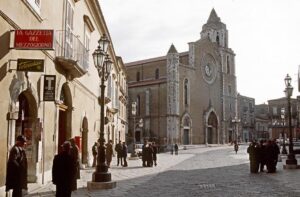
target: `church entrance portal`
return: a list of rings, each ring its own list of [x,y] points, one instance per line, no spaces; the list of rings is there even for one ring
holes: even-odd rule
[[[216,114],[213,112],[211,112],[208,119],[207,136],[207,143],[210,144],[217,144],[218,142],[218,122]]]

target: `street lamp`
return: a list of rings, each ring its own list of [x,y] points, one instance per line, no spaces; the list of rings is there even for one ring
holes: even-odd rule
[[[94,63],[96,68],[98,72],[99,78],[101,79],[100,90],[101,90],[100,103],[101,110],[100,113],[100,135],[98,140],[99,144],[100,144],[98,148],[97,163],[95,171],[93,174],[92,181],[95,182],[110,182],[111,180],[111,175],[108,171],[108,167],[106,164],[106,153],[104,143],[105,143],[104,134],[104,115],[105,95],[104,97],[105,89],[105,82],[108,78],[110,74],[112,62],[107,52],[110,42],[106,36],[105,33],[100,39],[98,42],[98,48],[94,51],[93,56]]]
[[[286,164],[289,165],[297,165],[297,161],[295,158],[294,152],[293,149],[293,136],[292,132],[291,117],[292,119],[291,110],[291,103],[290,99],[292,95],[293,91],[293,87],[291,85],[291,78],[287,73],[287,75],[284,80],[285,80],[285,83],[286,87],[284,92],[285,92],[287,99],[288,103],[288,107],[289,129],[289,152],[288,157],[286,161]]]
[[[133,145],[131,155],[130,157],[133,158],[137,158],[138,160],[135,150],[135,131],[136,133],[135,129],[136,125],[135,121],[136,115],[136,102],[132,102],[132,108],[133,124],[133,136],[132,134],[133,138]]]
[[[282,152],[280,153],[284,154],[287,154],[286,146],[285,141],[285,133],[284,129],[285,123],[285,108],[282,108],[281,111],[281,116],[283,128],[282,133],[283,143]]]

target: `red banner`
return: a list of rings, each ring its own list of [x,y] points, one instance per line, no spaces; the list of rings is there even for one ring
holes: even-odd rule
[[[53,49],[53,43],[54,31],[52,30],[31,30],[28,29],[24,30],[15,30],[15,34],[14,47],[16,49],[29,49],[40,50]]]

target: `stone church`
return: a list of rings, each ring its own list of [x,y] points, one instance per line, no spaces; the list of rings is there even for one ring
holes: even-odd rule
[[[237,95],[235,65],[235,54],[232,49],[228,47],[228,31],[225,24],[221,20],[213,8],[206,24],[202,25],[202,30],[200,34],[200,39],[193,42],[188,42],[189,50],[185,52],[178,52],[173,44],[165,56],[157,57],[133,62],[125,64],[128,76],[129,108],[129,130],[127,138],[129,143],[133,142],[139,143],[146,139],[154,141],[162,146],[173,143],[186,144],[213,144],[226,143],[235,139],[236,127],[234,120],[237,115]],[[136,113],[132,113],[131,108],[133,102],[136,107]]]

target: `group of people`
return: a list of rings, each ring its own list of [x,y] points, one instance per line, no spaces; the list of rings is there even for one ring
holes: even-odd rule
[[[152,167],[154,164],[156,167],[157,163],[157,157],[158,149],[155,143],[156,142],[149,142],[145,140],[142,149],[142,166],[145,167]]]
[[[117,165],[118,167],[120,163],[122,165],[120,166],[127,167],[128,165],[127,160],[127,156],[128,148],[125,142],[122,143],[120,140],[119,143],[115,145],[115,150],[117,154]]]
[[[264,166],[266,165],[268,173],[272,173],[276,172],[276,167],[278,159],[278,156],[280,152],[280,149],[275,140],[271,140],[265,141],[267,140],[261,140],[259,143],[255,141],[252,141],[247,149],[247,153],[249,154],[250,166],[250,172],[253,173],[258,173],[259,169],[261,171],[259,172],[264,172]]]
[[[178,144],[176,143],[173,145],[172,143],[171,148],[171,152],[172,156],[174,151],[176,156],[177,154],[178,156]]]
[[[73,138],[66,141],[62,144],[60,152],[54,157],[52,169],[52,180],[56,187],[56,197],[71,197],[71,192],[77,189],[77,179],[80,179],[80,174],[79,149],[75,142]],[[14,197],[20,197],[24,196],[23,190],[27,191],[27,170],[28,172],[27,163],[27,159],[25,149],[26,144],[27,140],[24,135],[19,135],[16,139],[15,145],[11,148],[7,164],[6,187],[6,192],[12,189],[13,190],[12,195]]]

